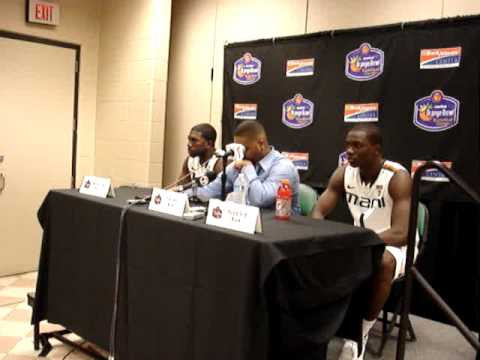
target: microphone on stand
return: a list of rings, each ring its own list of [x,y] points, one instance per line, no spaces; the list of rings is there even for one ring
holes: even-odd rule
[[[217,177],[216,173],[212,171],[208,171],[205,175],[198,177],[194,178],[191,182],[188,183],[183,185],[179,185],[175,187],[175,190],[180,192],[189,189],[193,187],[199,186],[202,187],[207,185],[211,182]]]
[[[227,178],[225,168],[226,168],[227,158],[232,155],[234,161],[243,160],[246,149],[244,145],[235,143],[230,143],[225,146],[225,150],[218,150],[216,155],[223,158],[223,171],[221,177],[221,199],[223,202],[226,198],[226,184]]]
[[[216,173],[212,171],[208,171],[205,175],[195,178],[190,182],[184,185],[179,185],[170,190],[181,192],[188,189],[193,188],[194,193],[196,192],[196,188],[200,186],[201,187],[208,185],[211,182],[217,177]],[[137,196],[133,199],[127,200],[128,204],[145,204],[151,201],[151,195],[146,196],[142,197]]]
[[[230,156],[232,156],[234,161],[241,160],[244,158],[245,149],[245,145],[235,143],[231,143],[226,145],[225,150],[221,149],[217,150],[215,153],[216,156],[221,157],[225,159]]]

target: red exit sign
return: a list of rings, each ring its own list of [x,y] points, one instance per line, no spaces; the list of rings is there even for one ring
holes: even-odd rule
[[[59,4],[51,1],[41,0],[29,0],[28,15],[28,21],[36,23],[52,25],[58,25],[60,13]]]

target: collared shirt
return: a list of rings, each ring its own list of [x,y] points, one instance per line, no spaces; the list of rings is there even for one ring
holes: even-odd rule
[[[288,179],[292,190],[292,213],[296,214],[300,214],[299,196],[299,177],[298,172],[292,162],[277,151],[272,146],[272,150],[254,166],[252,164],[242,167],[241,172],[247,177],[249,184],[247,200],[249,205],[265,208],[275,209],[276,197],[278,188],[282,179]],[[221,194],[221,172],[214,181],[207,186],[198,188],[197,195],[201,198],[220,198]],[[233,163],[227,166],[226,171],[227,178],[226,185],[226,193],[233,191],[233,185],[240,172],[236,169]]]

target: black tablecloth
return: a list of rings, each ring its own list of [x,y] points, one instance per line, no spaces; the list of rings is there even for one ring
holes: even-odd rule
[[[324,341],[333,335],[343,318],[351,295],[371,274],[383,250],[383,244],[373,232],[344,224],[295,216],[289,221],[275,220],[272,213],[263,214],[263,234],[250,235],[206,226],[203,221],[190,221],[149,211],[144,207],[134,207],[126,213],[123,243],[119,318],[117,338],[118,359],[189,359],[204,360],[267,359],[270,327],[294,329],[293,338],[300,333],[314,334],[319,341]],[[118,240],[119,218],[126,199],[132,197],[134,189],[119,189],[116,199],[101,199],[83,195],[73,190],[50,191],[39,211],[39,219],[44,230],[33,322],[44,319],[61,324],[83,337],[107,349],[113,302],[115,253]],[[269,325],[267,302],[277,319]],[[317,319],[315,326],[310,319]]]

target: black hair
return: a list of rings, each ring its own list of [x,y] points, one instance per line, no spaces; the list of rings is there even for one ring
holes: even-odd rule
[[[199,132],[203,138],[207,141],[211,141],[214,146],[217,136],[217,134],[215,128],[211,125],[207,123],[203,123],[193,126],[191,130],[192,131]]]
[[[253,120],[244,120],[244,121],[240,123],[237,127],[234,132],[234,136],[239,136],[243,137],[244,136],[250,138],[256,138],[263,134],[264,136],[265,134],[265,130],[262,124],[257,121]]]
[[[376,125],[372,123],[361,123],[356,125],[347,132],[354,131],[363,131],[366,133],[368,141],[373,145],[378,145],[381,149],[383,145],[383,138],[379,127]]]

